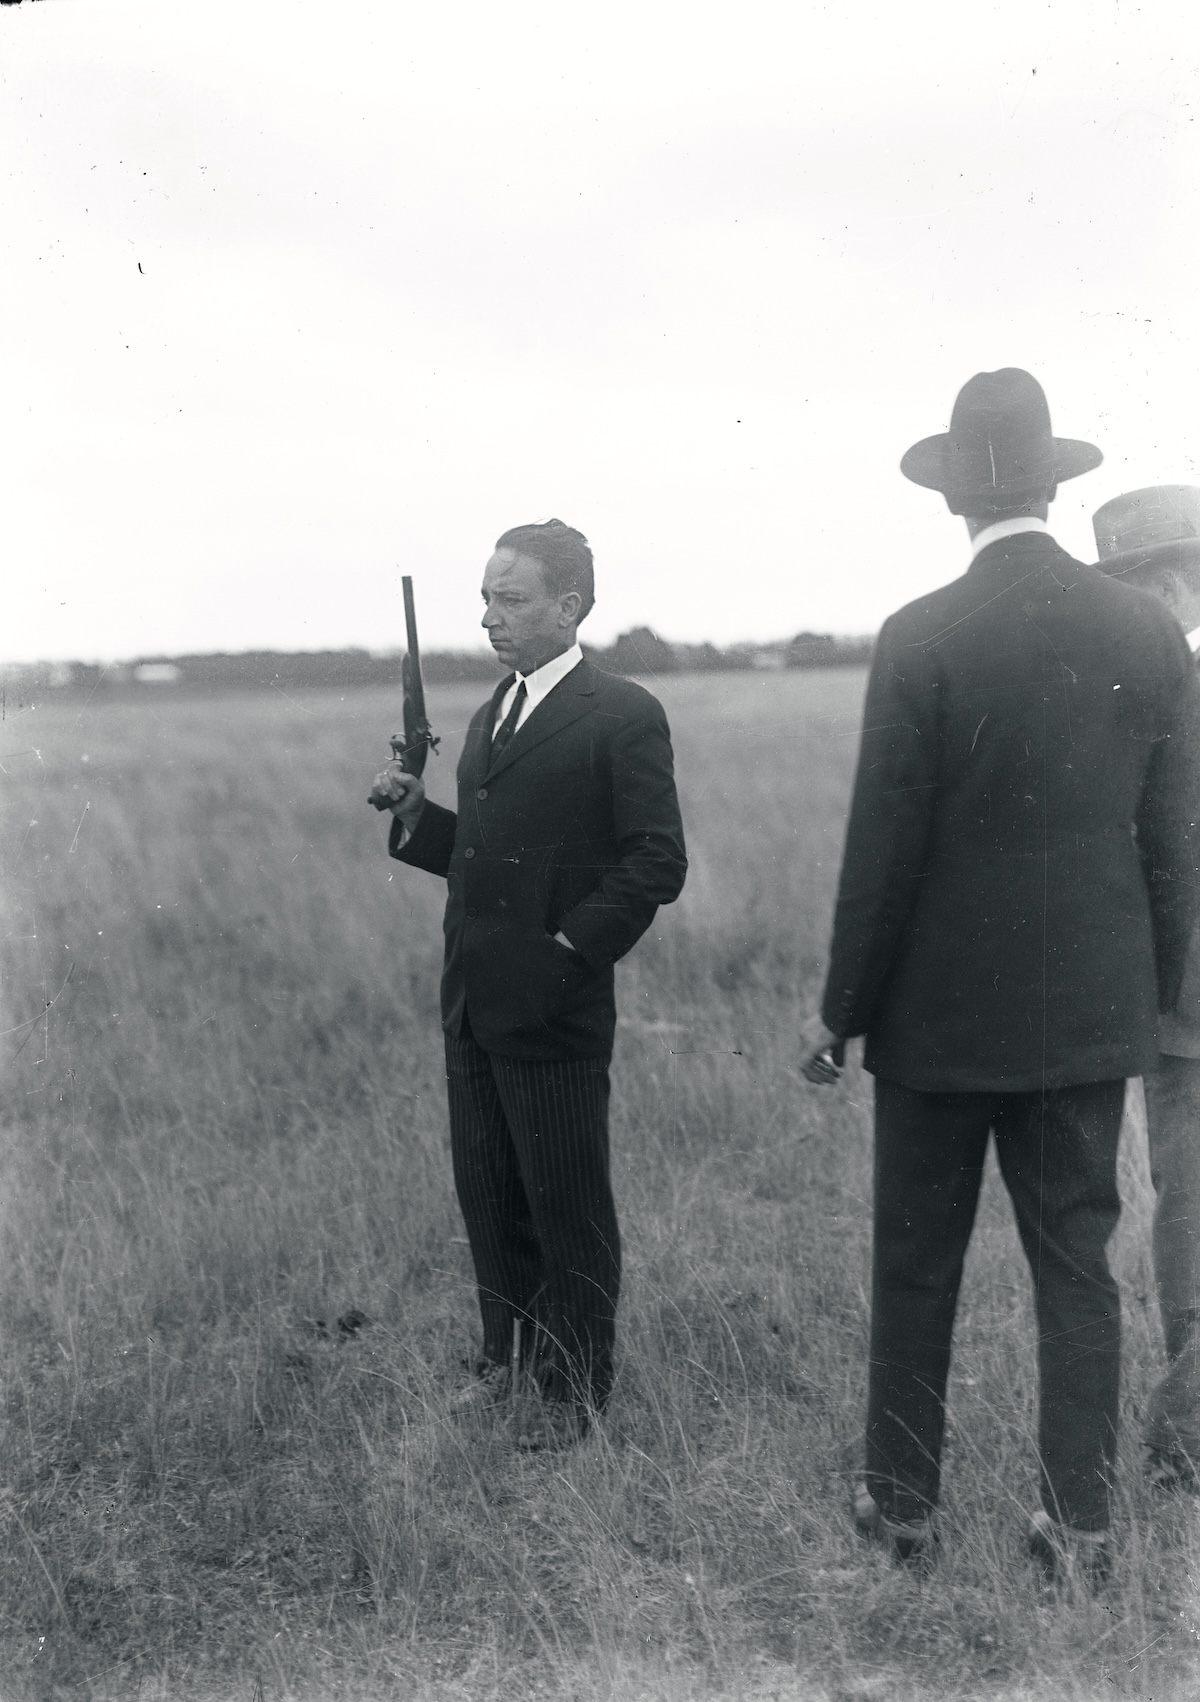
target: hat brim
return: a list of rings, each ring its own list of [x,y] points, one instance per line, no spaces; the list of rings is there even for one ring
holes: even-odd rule
[[[949,433],[941,433],[918,441],[904,454],[899,468],[906,478],[921,486],[959,497],[986,494],[981,492],[955,491],[951,489],[947,470]],[[1052,439],[1054,447],[1054,466],[1050,482],[1056,484],[1091,471],[1101,464],[1104,456],[1099,448],[1085,441],[1056,437]]]
[[[1200,570],[1200,537],[1180,540],[1173,540],[1124,551],[1098,561],[1096,565],[1106,576],[1120,578],[1135,585],[1143,577],[1149,578],[1165,571],[1178,570],[1194,573]]]

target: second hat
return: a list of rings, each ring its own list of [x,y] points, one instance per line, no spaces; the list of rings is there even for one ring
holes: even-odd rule
[[[1126,492],[1103,505],[1092,516],[1100,567],[1105,574],[1137,580],[1141,574],[1200,563],[1200,488],[1181,485],[1165,485]]]

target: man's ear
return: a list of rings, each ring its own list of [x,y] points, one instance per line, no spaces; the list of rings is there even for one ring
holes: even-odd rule
[[[578,625],[583,600],[580,593],[572,591],[564,594],[560,600],[560,608],[563,625]]]
[[[1187,631],[1200,617],[1200,587],[1188,573],[1169,570],[1163,577],[1163,597]]]

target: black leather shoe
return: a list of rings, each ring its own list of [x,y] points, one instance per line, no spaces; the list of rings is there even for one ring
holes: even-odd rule
[[[1044,1593],[1050,1594],[1074,1583],[1091,1595],[1098,1595],[1110,1581],[1112,1573],[1112,1551],[1108,1531],[1081,1531],[1059,1524],[1043,1509],[1038,1509],[1030,1518],[1027,1534],[1027,1551],[1034,1565],[1039,1586]]]
[[[865,1540],[882,1546],[896,1563],[911,1567],[923,1567],[931,1563],[937,1551],[938,1535],[932,1514],[910,1521],[897,1520],[885,1515],[863,1480],[855,1485],[852,1500],[852,1513],[856,1531]]]
[[[456,1417],[467,1417],[486,1414],[503,1405],[510,1397],[512,1385],[511,1371],[507,1365],[485,1362],[468,1385],[451,1398],[450,1405],[451,1414]]]
[[[525,1419],[516,1442],[517,1449],[527,1453],[540,1452],[558,1452],[577,1445],[587,1438],[590,1426],[587,1410],[572,1402],[542,1398],[524,1415]]]
[[[1197,1463],[1181,1449],[1149,1448],[1147,1452],[1146,1475],[1151,1489],[1163,1494],[1177,1494],[1200,1495],[1200,1478],[1197,1471]]]

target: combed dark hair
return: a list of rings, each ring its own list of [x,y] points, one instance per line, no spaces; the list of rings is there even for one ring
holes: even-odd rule
[[[555,517],[544,523],[530,523],[507,530],[496,542],[495,549],[509,549],[536,559],[542,566],[546,587],[556,597],[575,591],[582,598],[580,621],[588,615],[594,605],[594,577],[592,552],[584,535]]]

